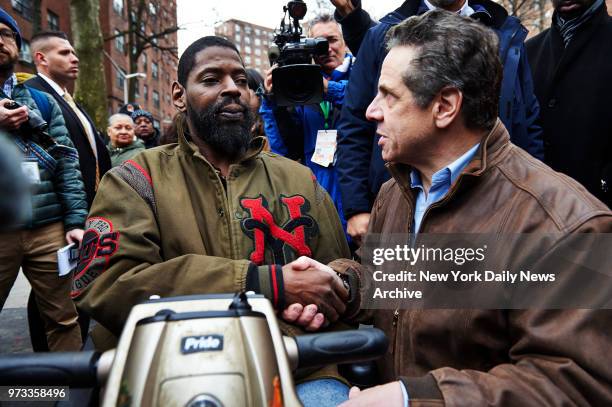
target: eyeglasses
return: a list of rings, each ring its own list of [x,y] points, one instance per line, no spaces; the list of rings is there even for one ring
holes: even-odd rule
[[[11,30],[7,29],[2,29],[4,30],[0,30],[0,36],[4,42],[16,42],[16,39],[18,34],[15,32]]]

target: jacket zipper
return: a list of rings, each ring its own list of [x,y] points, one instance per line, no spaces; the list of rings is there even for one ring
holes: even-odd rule
[[[393,346],[394,366],[396,375],[400,375],[399,367],[401,364],[401,358],[403,357],[399,351],[398,352],[399,335],[401,331],[401,324],[399,308],[396,308],[393,315],[392,325],[394,330],[393,334],[394,340]],[[452,190],[441,200],[431,205],[424,213],[419,229],[419,233],[423,228],[424,222],[431,209],[442,206],[453,197],[463,178],[460,177]],[[414,212],[413,215],[413,219],[410,220],[409,234],[413,233]],[[413,242],[416,246],[416,237]],[[409,323],[409,329],[411,324]]]

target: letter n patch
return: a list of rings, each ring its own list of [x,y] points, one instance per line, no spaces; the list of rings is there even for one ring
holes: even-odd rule
[[[283,210],[276,211],[277,218],[286,212],[288,219],[280,227],[276,222],[273,215],[269,210],[269,204],[261,194],[258,198],[240,198],[240,204],[250,215],[243,219],[241,225],[243,230],[254,242],[254,249],[250,255],[250,260],[257,265],[264,264],[266,248],[270,250],[275,264],[286,264],[290,259],[304,255],[311,256],[312,252],[308,244],[310,238],[316,235],[318,231],[317,225],[313,218],[308,215],[310,204],[302,195],[294,195],[289,197],[281,195],[279,205]]]

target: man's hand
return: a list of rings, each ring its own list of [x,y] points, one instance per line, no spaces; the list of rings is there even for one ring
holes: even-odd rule
[[[74,243],[79,247],[80,247],[83,237],[84,233],[84,229],[73,229],[66,233],[65,238],[69,245],[70,244]]]
[[[343,17],[347,16],[349,14],[355,9],[353,5],[351,0],[330,0],[330,1],[335,7],[339,14]]]
[[[325,318],[323,314],[318,312],[318,307],[314,304],[310,304],[305,307],[298,303],[292,304],[282,312],[282,317],[285,321],[299,325],[303,327],[308,331],[317,331],[325,324]]]
[[[278,65],[274,64],[270,69],[266,71],[266,75],[264,81],[264,87],[266,94],[271,94],[273,91],[272,75],[272,71],[278,67]]]
[[[332,322],[337,320],[346,308],[345,301],[348,301],[348,293],[341,280],[330,267],[304,256],[282,267],[286,303],[291,304],[298,303],[304,305],[315,304],[322,313]]]
[[[400,407],[404,406],[404,400],[400,382],[396,381],[381,385],[379,385],[362,391],[356,387],[352,387],[349,393],[349,400],[339,405],[339,407],[367,407],[371,406]]]
[[[367,232],[368,227],[370,218],[370,213],[361,213],[351,217],[347,222],[347,232],[351,237],[357,244],[361,245],[363,238]]]
[[[4,106],[12,101],[9,99],[2,99],[0,102],[0,127],[9,130],[15,130],[19,128],[22,124],[28,120],[28,109],[26,106],[22,106],[16,109],[8,109]]]

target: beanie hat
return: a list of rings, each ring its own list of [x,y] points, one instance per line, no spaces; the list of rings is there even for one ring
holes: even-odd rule
[[[131,115],[133,121],[135,122],[137,118],[145,116],[151,123],[155,122],[151,113],[147,111],[142,109],[139,109],[134,111]]]
[[[118,113],[126,114],[131,117],[131,113],[136,110],[140,109],[140,105],[139,104],[130,102],[130,103],[125,104],[119,109]]]
[[[17,33],[16,40],[16,42],[18,49],[21,49],[21,34],[19,28],[15,19],[4,10],[5,9],[0,8],[0,23],[2,23],[10,27],[13,31]]]

